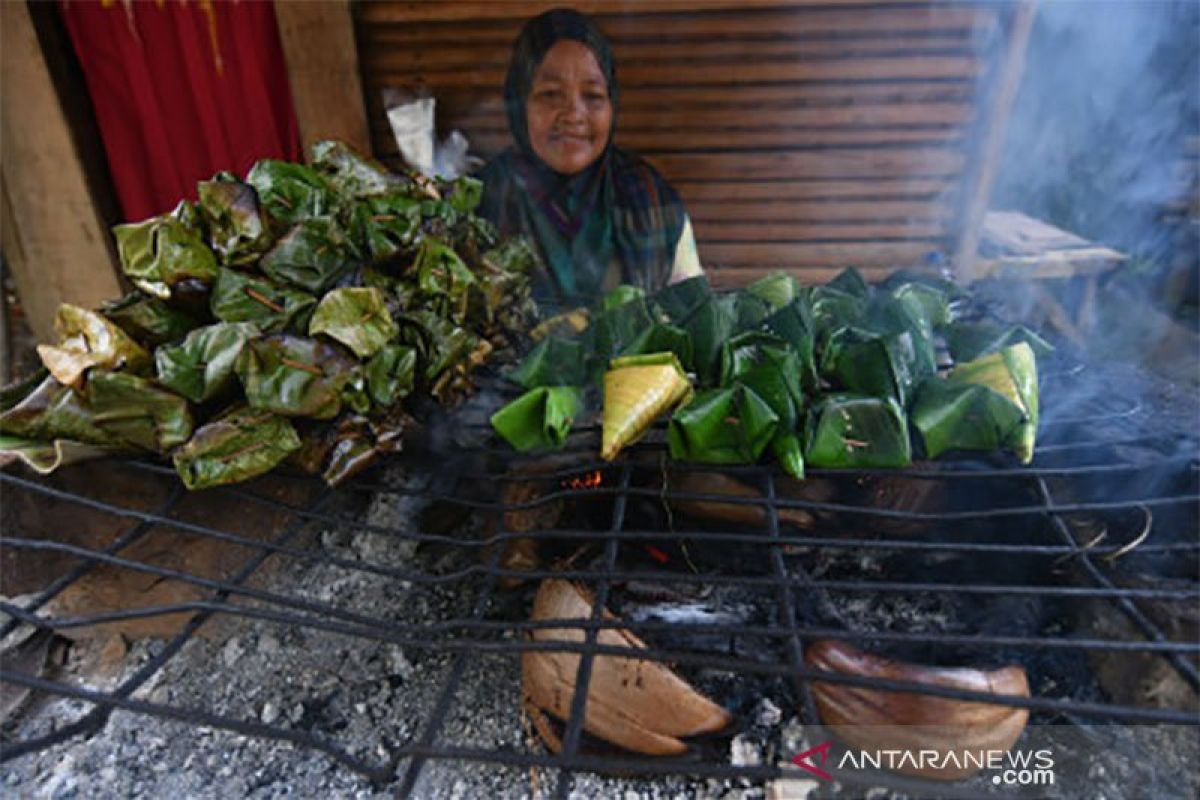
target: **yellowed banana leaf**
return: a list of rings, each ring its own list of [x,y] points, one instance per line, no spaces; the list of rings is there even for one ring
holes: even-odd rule
[[[55,319],[55,328],[60,337],[57,345],[37,345],[37,352],[47,370],[62,384],[80,388],[84,373],[92,367],[103,366],[112,369],[129,369],[133,371],[145,371],[151,364],[150,354],[119,327],[96,312],[64,303],[59,306]]]
[[[1023,341],[991,354],[957,366],[945,380],[945,388],[980,386],[1003,399],[999,406],[985,398],[974,401],[963,408],[976,408],[981,401],[988,414],[973,419],[976,426],[987,424],[995,428],[994,437],[1003,446],[1012,450],[1024,464],[1032,461],[1038,422],[1038,380],[1034,351],[1027,342]],[[942,392],[928,397],[914,413],[914,419],[924,438],[931,457],[947,449],[979,447],[979,443],[954,432],[964,426],[957,418],[964,412],[953,410],[956,406]],[[1012,408],[1006,410],[1004,400]]]
[[[689,401],[693,394],[692,386],[675,353],[656,353],[614,359],[604,377],[604,401],[601,458],[612,461],[622,448],[635,441],[648,429],[657,417]]]

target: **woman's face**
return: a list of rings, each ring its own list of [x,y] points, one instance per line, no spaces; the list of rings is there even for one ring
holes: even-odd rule
[[[526,104],[526,120],[530,142],[535,153],[556,172],[569,175],[582,171],[595,161],[605,149],[612,124],[612,107],[605,78],[592,52],[586,45],[574,40],[561,40],[551,47],[536,70]]]

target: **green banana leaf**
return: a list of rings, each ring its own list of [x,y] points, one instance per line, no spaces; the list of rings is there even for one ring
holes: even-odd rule
[[[463,176],[451,182],[439,182],[439,189],[445,201],[460,214],[469,214],[475,211],[482,199],[483,193],[483,182],[475,177]]]
[[[219,321],[230,323],[251,322],[263,333],[280,332],[287,328],[305,330],[316,303],[316,297],[290,286],[278,284],[265,278],[222,267],[210,296],[210,310]]]
[[[809,294],[809,307],[811,308],[812,332],[818,351],[823,349],[829,338],[835,331],[848,327],[866,327],[865,322],[868,305],[867,299],[825,285],[814,288]]]
[[[44,366],[61,383],[81,388],[84,373],[94,366],[115,369],[125,369],[132,372],[145,372],[151,364],[150,354],[119,327],[97,312],[64,303],[57,308],[54,325],[59,338],[58,345],[38,345],[36,350]]]
[[[460,324],[464,323],[468,313],[471,287],[477,282],[475,276],[455,251],[445,243],[431,237],[425,237],[422,242],[413,268],[416,272],[418,288],[428,297],[434,300],[437,308],[444,314]]]
[[[385,291],[363,286],[330,290],[321,300],[313,314],[309,326],[308,335],[325,334],[351,349],[360,359],[368,359],[386,344],[397,336],[399,329],[387,309]]]
[[[62,466],[103,457],[110,455],[113,451],[106,448],[68,440],[58,439],[50,441],[38,441],[0,435],[0,463],[8,456],[15,457],[40,474],[47,475]]]
[[[694,357],[691,339],[688,333],[675,325],[657,321],[642,330],[621,352],[622,356],[667,352],[675,353],[685,371],[694,370]]]
[[[341,388],[340,397],[345,407],[357,414],[366,414],[372,410],[372,397],[365,365],[359,365],[350,370],[349,378]]]
[[[227,173],[219,173],[212,180],[199,182],[197,186],[199,210],[206,223],[209,244],[225,265],[245,265],[256,261],[274,242],[267,220],[260,208],[257,193],[251,185],[243,183]]]
[[[368,256],[369,261],[376,264],[386,261],[402,253],[410,252],[417,244],[421,220],[421,204],[419,200],[403,193],[392,194],[365,198],[354,208],[352,228],[356,241]]]
[[[527,275],[532,274],[538,267],[540,263],[540,258],[529,240],[523,237],[513,237],[484,252],[482,256],[483,263],[492,269],[514,274]]]
[[[1002,446],[1012,450],[1022,463],[1031,463],[1035,445],[1039,411],[1036,358],[1029,343],[1019,342],[1000,351],[957,366],[947,377],[943,385],[933,383],[919,408],[914,408],[914,422],[923,435],[928,453],[932,458],[948,449],[977,449],[972,443],[983,442],[993,448],[993,437]],[[990,393],[982,397],[976,392],[948,391],[960,386],[978,386]],[[964,434],[963,429],[972,425],[992,429]]]
[[[814,324],[807,297],[800,296],[764,320],[763,327],[786,342],[796,354],[799,360],[801,388],[805,393],[816,394],[819,389],[819,379],[815,359]]]
[[[276,231],[281,232],[304,220],[335,215],[337,208],[337,197],[332,188],[318,172],[305,165],[269,159],[264,159],[255,163],[246,178],[246,182],[255,189],[262,207],[272,222]]]
[[[96,371],[89,375],[87,389],[88,401],[95,425],[117,439],[148,451],[164,453],[187,441],[193,433],[193,422],[187,401],[183,397],[159,387],[148,379],[122,373]]]
[[[738,305],[737,296],[733,294],[714,295],[702,302],[680,326],[688,333],[692,341],[695,372],[702,384],[715,385],[719,380],[721,365],[721,351],[723,346],[738,330]]]
[[[883,294],[907,310],[909,319],[919,320],[931,331],[939,329],[951,323],[953,319],[950,298],[945,290],[931,284],[920,282],[910,282],[892,285]]]
[[[584,349],[579,341],[551,335],[547,337],[534,347],[516,368],[507,374],[508,379],[527,389],[543,386],[570,385],[582,385],[587,378]]]
[[[859,270],[853,267],[848,267],[825,285],[826,288],[844,293],[864,300],[868,299],[871,293],[871,289]]]
[[[613,310],[627,303],[637,300],[643,300],[647,297],[644,289],[630,285],[622,284],[606,293],[601,302],[601,311]]]
[[[25,440],[48,442],[65,440],[114,449],[122,449],[121,442],[112,434],[97,425],[92,412],[84,398],[67,386],[60,383],[48,374],[37,387],[20,401],[0,415],[0,433]]]
[[[355,267],[356,262],[349,243],[335,220],[328,218],[314,218],[300,222],[275,243],[259,262],[260,270],[276,282],[292,285],[313,293],[321,292]]]
[[[383,194],[411,186],[411,181],[394,174],[377,161],[361,154],[341,142],[328,140],[315,143],[312,147],[311,166],[344,198],[360,198],[370,195]]]
[[[413,347],[397,344],[386,344],[365,364],[365,373],[370,398],[377,406],[384,407],[391,406],[412,392],[415,387],[418,357],[417,351]]]
[[[304,442],[304,448],[292,455],[307,459],[310,463],[301,465],[311,472],[320,472],[327,485],[336,486],[370,466],[383,454],[400,450],[404,428],[410,418],[395,414],[378,417],[369,417],[359,414],[349,414],[341,416],[333,425],[321,425],[320,439],[309,454],[304,453],[311,448],[308,441]]]
[[[869,306],[864,326],[880,335],[894,337],[907,335],[905,350],[911,354],[910,361],[914,386],[926,377],[936,372],[936,351],[934,339],[935,327],[924,304],[902,294],[900,298],[882,293],[875,296]]]
[[[465,359],[476,347],[478,339],[467,330],[429,310],[421,309],[407,315],[404,319],[409,323],[401,326],[400,342],[414,347],[423,358],[425,381],[432,384],[446,370]]]
[[[508,443],[521,452],[545,448],[558,448],[563,445],[574,421],[582,406],[581,392],[578,388],[569,386],[542,387],[529,390],[493,414],[490,420],[492,426]]]
[[[627,302],[609,309],[600,311],[593,315],[590,325],[583,335],[581,340],[592,356],[592,365],[594,369],[603,372],[612,358],[623,352],[638,336],[643,330],[651,326],[654,321],[644,297],[635,297]]]
[[[731,295],[734,299],[735,321],[735,332],[740,332],[760,330],[764,321],[771,313],[771,307],[766,301],[746,292],[736,292]]]
[[[726,386],[739,382],[752,390],[767,403],[779,418],[779,423],[771,442],[771,446],[784,470],[793,477],[802,478],[804,473],[802,447],[797,433],[801,420],[800,414],[803,407],[800,358],[784,340],[764,332],[748,332],[735,337],[723,347],[721,385]]]
[[[174,287],[193,280],[205,285],[211,284],[217,276],[218,262],[213,252],[203,240],[197,228],[190,226],[179,218],[189,218],[187,211],[191,206],[184,200],[173,213],[150,218],[141,222],[113,226],[112,231],[116,241],[122,271],[142,291],[164,300],[171,299]]]
[[[907,331],[894,335],[882,335],[856,328],[844,328],[831,335],[822,357],[821,371],[835,387],[850,393],[893,398],[904,408],[908,407],[919,383],[933,371],[923,364],[914,345],[914,335]]]
[[[771,313],[777,312],[794,301],[799,294],[800,288],[795,278],[783,271],[779,271],[770,274],[754,282],[746,287],[746,291],[767,303]]]
[[[195,403],[202,403],[219,396],[231,387],[236,362],[246,343],[260,334],[253,323],[219,323],[193,330],[179,344],[160,346],[155,353],[155,364],[158,383]]]
[[[805,463],[803,455],[803,449],[799,435],[795,432],[786,432],[781,429],[777,431],[771,442],[772,451],[785,473],[794,478],[802,480],[805,476]]]
[[[844,394],[832,394],[824,397],[810,408],[806,428],[806,444],[804,456],[807,465],[831,468],[857,468],[902,467],[911,463],[911,451],[906,421],[903,412],[894,399]]]
[[[179,339],[201,324],[189,315],[173,308],[158,298],[135,291],[117,300],[104,302],[98,310],[101,314],[119,327],[132,338],[144,346],[151,347]]]
[[[264,474],[276,466],[301,446],[299,437],[289,420],[275,415],[241,406],[233,409],[217,419],[199,428],[188,442],[174,452],[173,461],[176,470],[187,488],[193,490],[239,482]]]
[[[913,425],[920,434],[926,456],[935,459],[945,452],[956,450],[993,451],[1005,448],[1014,431],[1026,420],[1022,410],[1006,398],[983,386],[969,383],[952,383],[937,377],[925,381],[918,394],[911,413]]]
[[[336,416],[342,408],[344,390],[351,389],[359,371],[357,361],[339,348],[318,340],[286,334],[274,334],[248,341],[235,362],[235,371],[243,386],[248,404],[253,409],[282,415],[329,419]]]
[[[1054,352],[1054,347],[1025,326],[1006,326],[985,322],[956,322],[950,326],[946,334],[947,346],[955,363],[972,361],[982,356],[1001,351],[1005,348],[1020,342],[1026,342],[1037,357],[1045,357]]]
[[[673,459],[718,464],[739,464],[756,462],[778,430],[779,419],[767,402],[752,389],[736,382],[733,386],[699,392],[692,401],[674,414],[668,426],[668,446]]]
[[[699,275],[669,285],[660,290],[653,298],[654,303],[667,317],[671,322],[681,326],[701,305],[712,297],[713,293],[710,283],[705,275]]]

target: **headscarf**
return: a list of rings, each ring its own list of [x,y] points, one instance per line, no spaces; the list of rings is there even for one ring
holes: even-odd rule
[[[619,89],[610,46],[589,18],[571,9],[553,9],[528,21],[517,38],[504,87],[507,116],[516,145],[493,160],[482,173],[485,189],[480,213],[497,224],[503,235],[527,234],[536,240],[547,268],[534,287],[539,303],[569,306],[592,303],[601,294],[610,263],[616,259],[621,268],[620,281],[653,291],[667,284],[685,218],[683,207],[675,192],[649,163],[611,144],[616,125]],[[536,70],[549,50],[562,39],[575,40],[590,48],[606,80],[613,109],[613,126],[602,156],[580,173],[568,176],[555,172],[536,155],[529,139],[526,121],[526,103]]]

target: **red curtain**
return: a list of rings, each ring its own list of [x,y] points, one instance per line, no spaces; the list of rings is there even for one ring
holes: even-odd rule
[[[303,155],[272,3],[225,0],[60,0],[59,7],[84,72],[125,221],[137,221],[169,210],[185,197],[196,198],[195,184],[222,169],[242,176],[256,160],[266,157],[300,160]]]

